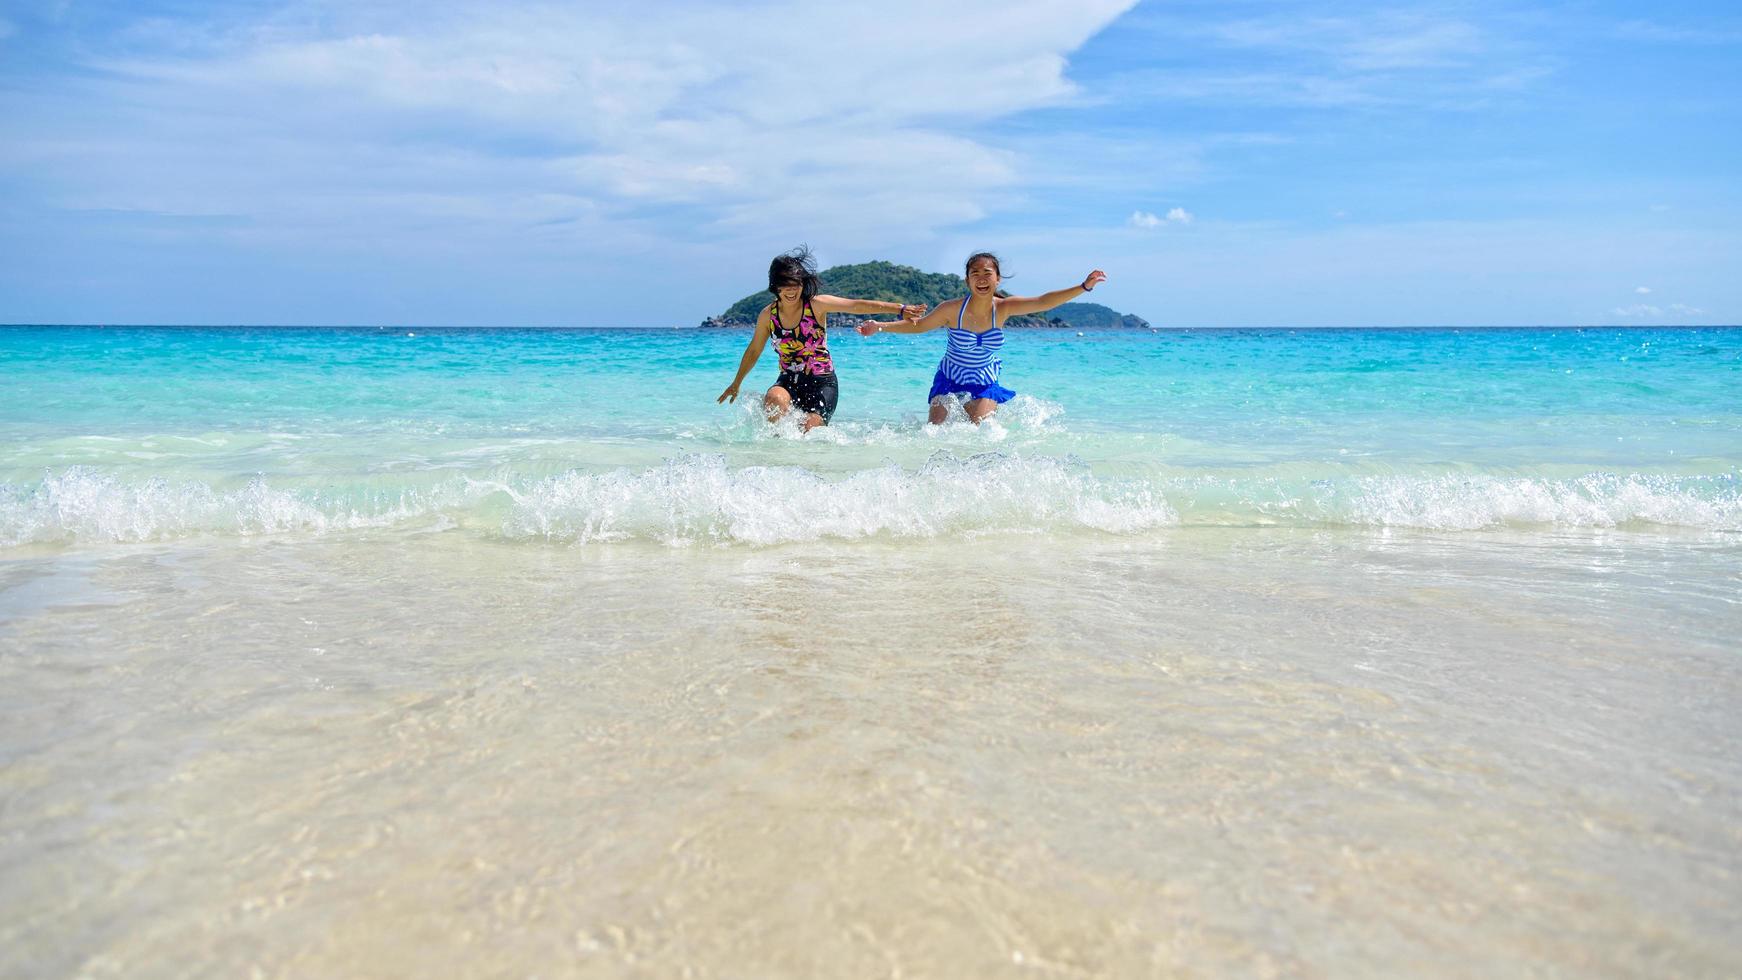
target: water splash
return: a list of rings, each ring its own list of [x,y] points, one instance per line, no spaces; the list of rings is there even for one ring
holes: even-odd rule
[[[152,541],[202,535],[328,534],[371,529],[452,529],[510,540],[573,543],[638,540],[675,545],[704,543],[761,545],[828,539],[971,537],[991,533],[1137,533],[1164,526],[1311,526],[1432,529],[1677,527],[1726,532],[1742,531],[1742,472],[1691,474],[1590,472],[1573,476],[1482,472],[1365,472],[1346,465],[1298,464],[1280,470],[1235,472],[1171,468],[1109,476],[1076,459],[1011,451],[959,452],[940,448],[916,467],[891,462],[841,473],[825,473],[800,465],[734,465],[722,454],[682,454],[655,466],[529,474],[506,469],[476,474],[416,473],[351,485],[276,485],[262,477],[228,490],[195,480],[124,477],[82,466],[51,473],[35,484],[0,484],[0,546],[47,543]]]

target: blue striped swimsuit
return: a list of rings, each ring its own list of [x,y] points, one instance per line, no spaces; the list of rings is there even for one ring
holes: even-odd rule
[[[958,310],[957,324],[948,330],[947,346],[933,383],[931,398],[954,394],[966,395],[970,398],[990,398],[1001,403],[1010,399],[1015,393],[999,385],[998,380],[1002,362],[999,356],[1004,343],[1004,332],[997,325],[996,299],[993,300],[991,328],[982,333],[976,333],[962,326],[968,300],[964,299]]]
[[[1003,332],[997,325],[996,300],[994,299],[991,321],[993,326],[983,333],[976,333],[961,326],[968,300],[963,301],[958,311],[957,325],[948,330],[948,343],[940,369],[951,381],[975,385],[991,384],[997,382],[1002,360],[997,356],[1005,342]]]

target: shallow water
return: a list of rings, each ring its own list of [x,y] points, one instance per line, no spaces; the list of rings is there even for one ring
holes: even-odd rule
[[[1104,332],[1080,338],[1040,330],[1012,334],[1004,379],[1024,392],[988,425],[925,426],[923,396],[939,353],[930,339],[836,337],[844,399],[834,425],[802,438],[791,425],[770,430],[751,403],[716,406],[747,335],[737,331],[401,331],[7,328],[0,340],[0,545],[154,540],[385,527],[456,529],[479,536],[542,541],[637,540],[764,544],[825,538],[932,537],[989,532],[1137,531],[1172,525],[1476,528],[1642,526],[1742,531],[1742,329],[1617,330]],[[773,379],[772,353],[746,385],[752,392]]]
[[[0,971],[6,975],[393,974],[1100,974],[1730,976],[1742,968],[1735,889],[1742,870],[1742,765],[1738,765],[1742,549],[1723,537],[1572,532],[1550,535],[1187,529],[1073,540],[1007,535],[977,543],[810,544],[724,552],[628,544],[536,549],[454,535],[183,543],[16,556],[0,565],[0,745],[4,745]]]
[[[1742,330],[1265,331],[1011,335],[1005,382],[1023,393],[986,426],[922,423],[936,344],[841,337],[842,411],[826,431],[765,426],[753,405],[715,406],[747,335],[735,332],[256,330],[0,328],[0,799],[0,976],[773,975],[1735,976],[1742,973],[1742,723]]]

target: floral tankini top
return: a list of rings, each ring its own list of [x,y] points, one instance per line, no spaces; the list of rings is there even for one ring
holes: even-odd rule
[[[826,345],[826,328],[818,319],[807,301],[803,307],[803,314],[797,325],[789,331],[780,322],[779,302],[771,304],[771,338],[779,357],[781,371],[795,374],[824,375],[833,374],[832,360]]]

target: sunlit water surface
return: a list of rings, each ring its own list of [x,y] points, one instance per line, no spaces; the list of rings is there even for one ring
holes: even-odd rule
[[[0,755],[0,976],[833,975],[1733,976],[1742,973],[1742,647],[1739,331],[1529,331],[1012,335],[1007,381],[1024,394],[990,426],[924,427],[922,394],[937,352],[919,341],[842,339],[843,407],[832,429],[804,438],[713,402],[745,340],[741,333],[0,330]]]

